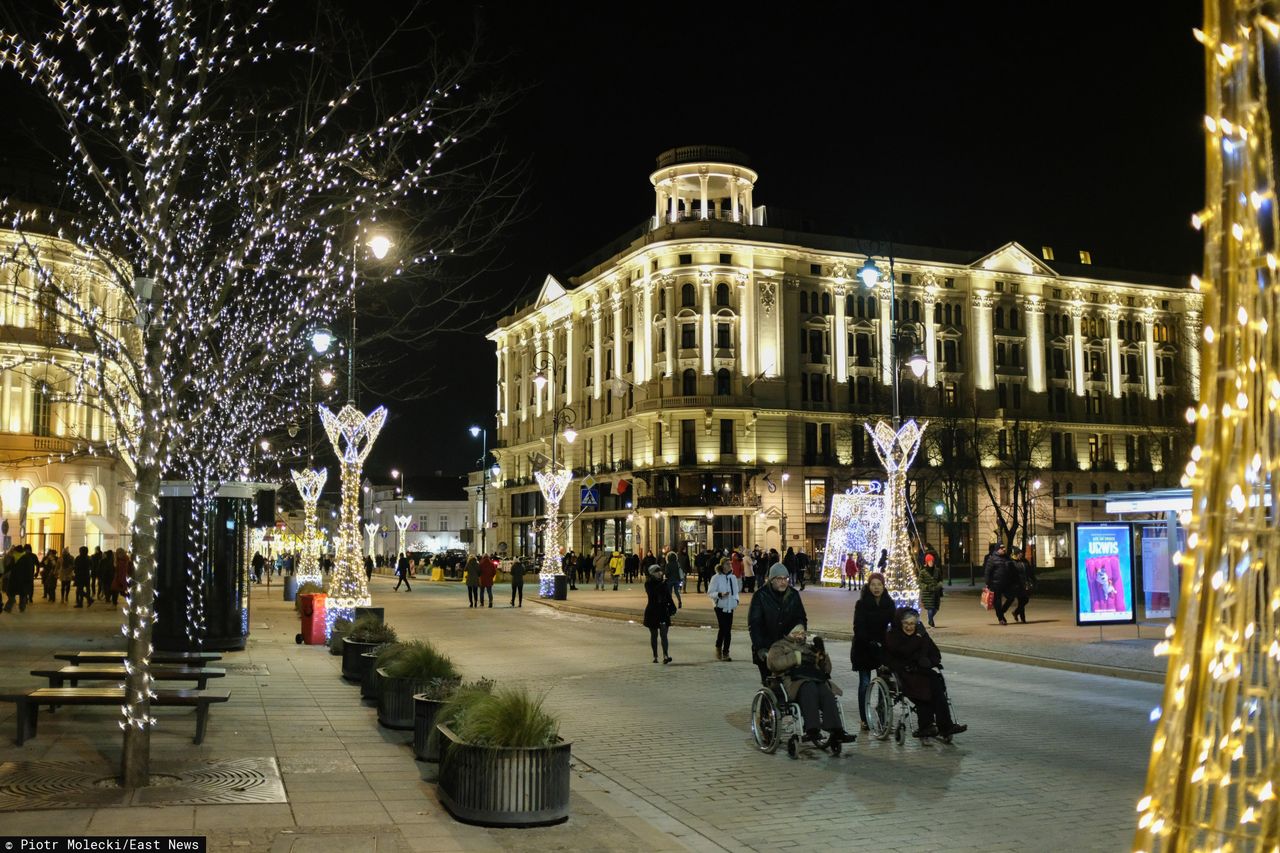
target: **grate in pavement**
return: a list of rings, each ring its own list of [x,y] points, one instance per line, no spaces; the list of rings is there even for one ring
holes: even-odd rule
[[[86,763],[82,761],[52,761],[6,762],[0,765],[0,812],[88,807],[92,808],[139,805],[191,805],[269,803],[285,803],[287,799],[275,759],[270,757],[181,762],[154,762],[151,786],[130,792],[118,787],[115,768],[105,763]]]
[[[266,676],[271,674],[265,664],[257,663],[228,663],[219,661],[210,665],[212,666],[224,669],[228,674],[236,674],[260,676]]]

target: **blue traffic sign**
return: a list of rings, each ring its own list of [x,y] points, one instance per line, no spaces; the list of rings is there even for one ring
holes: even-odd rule
[[[600,504],[600,495],[598,486],[592,487],[581,487],[581,493],[580,506],[584,509],[592,509],[599,508]]]

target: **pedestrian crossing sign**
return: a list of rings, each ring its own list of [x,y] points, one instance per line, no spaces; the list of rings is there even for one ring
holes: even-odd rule
[[[582,509],[598,509],[600,504],[600,497],[598,487],[590,486],[580,488],[581,494],[580,505]]]

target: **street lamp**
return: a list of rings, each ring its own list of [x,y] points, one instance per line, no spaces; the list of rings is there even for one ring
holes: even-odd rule
[[[787,546],[786,533],[785,493],[786,485],[790,478],[790,473],[784,471],[781,476],[783,484],[781,495],[781,529],[782,549],[781,553],[785,556],[785,550]]]
[[[398,495],[403,496],[404,492],[404,472],[394,468],[389,472],[393,479],[398,479],[400,484],[397,490]]]
[[[554,576],[562,573],[563,569],[558,552],[560,531],[558,515],[560,501],[572,478],[571,470],[561,468],[558,456],[558,438],[562,428],[565,441],[571,445],[578,435],[572,426],[576,419],[576,413],[571,407],[558,405],[559,396],[556,392],[552,406],[551,458],[549,469],[535,473],[544,500],[546,516],[542,565],[540,569],[539,594],[544,598],[554,594]],[[535,374],[533,380],[540,394],[551,381],[553,390],[559,387],[556,378],[559,363],[555,355],[548,350],[538,350],[534,357]]]
[[[481,505],[480,513],[481,535],[481,554],[487,553],[487,486],[490,470],[488,463],[487,438],[487,429],[474,425],[469,428],[470,433],[473,437],[480,437],[482,441],[482,456],[480,460],[480,465],[482,472],[482,482],[480,487]]]
[[[894,257],[891,250],[888,256],[889,266],[890,313],[888,320],[890,332],[889,363],[892,387],[892,420],[895,432],[901,426],[898,352],[898,348],[903,338],[897,313],[898,308],[896,296],[896,277],[894,273]],[[911,337],[912,348],[906,364],[917,379],[922,378],[927,370],[928,360],[921,343],[921,336],[913,321]],[[880,281],[881,273],[872,256],[868,256],[856,275],[867,290],[874,290]]]

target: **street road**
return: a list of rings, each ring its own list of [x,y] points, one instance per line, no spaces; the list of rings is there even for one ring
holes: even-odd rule
[[[1159,700],[1159,685],[958,656],[944,658],[957,719],[971,727],[954,745],[878,742],[862,736],[839,758],[813,752],[796,760],[755,751],[748,728],[749,706],[759,679],[742,632],[735,635],[734,662],[716,662],[711,629],[672,628],[672,665],[651,664],[647,630],[636,624],[558,612],[527,599],[522,610],[507,607],[508,589],[499,586],[494,609],[469,610],[461,585],[415,583],[413,593],[391,593],[389,581],[374,581],[376,602],[403,636],[425,636],[445,648],[469,678],[488,677],[503,683],[523,682],[547,693],[547,705],[560,715],[575,757],[622,788],[624,801],[695,848],[745,850],[1119,851],[1129,849],[1151,736],[1148,712]],[[847,719],[857,720],[856,674],[849,671],[847,645],[833,651]],[[710,607],[704,596],[686,595],[686,607]]]

